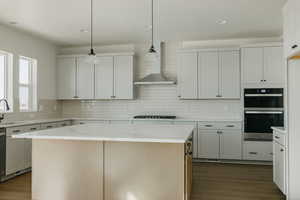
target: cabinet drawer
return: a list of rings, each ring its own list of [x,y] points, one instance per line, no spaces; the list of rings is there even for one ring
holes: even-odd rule
[[[30,132],[37,131],[41,129],[41,125],[31,125],[29,126],[24,126],[24,132]]]
[[[273,134],[273,140],[280,144],[281,145],[285,147],[286,143],[284,142],[286,142],[285,139],[285,135],[281,133],[274,131]]]
[[[41,129],[48,129],[55,128],[59,125],[56,123],[47,123],[45,124],[41,124]]]
[[[25,129],[23,125],[22,127],[18,127],[8,128],[6,130],[6,136],[12,136],[10,135],[20,134],[25,132]]]
[[[70,126],[71,125],[71,121],[61,121],[63,122],[59,122],[55,123],[57,124],[57,127],[61,127]]]
[[[244,148],[243,154],[243,158],[244,160],[263,161],[272,161],[273,159],[273,147],[272,142],[254,142],[250,141],[248,142],[244,142],[243,150]]]
[[[224,130],[229,129],[237,129],[241,130],[242,127],[241,122],[198,122],[198,128],[201,129],[226,129]]]
[[[76,120],[71,124],[76,125],[91,124],[109,124],[109,121],[105,120]]]

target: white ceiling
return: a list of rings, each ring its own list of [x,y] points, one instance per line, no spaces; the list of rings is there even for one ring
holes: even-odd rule
[[[161,40],[165,41],[172,40],[197,40],[218,39],[260,37],[269,37],[280,36],[282,33],[282,21],[281,8],[287,0],[159,0],[160,15],[159,19],[160,25],[159,31]],[[90,0],[0,0],[0,23],[7,24],[11,21],[18,21],[16,28],[24,30],[52,41],[59,45],[65,46],[72,45],[83,45],[89,43],[89,33],[81,33],[80,29],[89,29],[89,12]],[[150,0],[94,0],[95,8],[95,43],[100,44],[116,44],[142,42],[150,39],[149,27],[150,21]],[[229,22],[225,25],[219,25],[215,22],[223,18]]]

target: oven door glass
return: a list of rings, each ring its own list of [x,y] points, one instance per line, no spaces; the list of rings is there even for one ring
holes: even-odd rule
[[[244,100],[245,101],[244,104],[245,108],[283,108],[283,97],[281,96],[246,96]]]
[[[274,126],[283,127],[284,125],[284,115],[282,111],[245,111],[245,132],[248,133],[272,133],[272,131],[271,127]]]

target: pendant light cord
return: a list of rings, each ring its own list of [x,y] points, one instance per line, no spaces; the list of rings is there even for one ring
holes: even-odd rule
[[[152,22],[151,20],[152,26],[151,24],[152,28],[151,26],[152,30],[152,46],[154,46],[154,0],[150,1],[152,2],[152,17],[151,18]]]
[[[91,0],[91,49],[93,49],[93,0]]]

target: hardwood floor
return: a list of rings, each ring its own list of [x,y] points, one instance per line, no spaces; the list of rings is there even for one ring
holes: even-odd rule
[[[193,183],[192,200],[280,200],[285,199],[284,197],[272,181],[272,166],[250,165],[225,164],[207,163],[194,163],[193,168]]]
[[[19,176],[15,178],[0,184],[0,200],[31,200],[31,173],[27,173],[27,174]]]
[[[244,165],[225,164],[207,163],[194,163],[193,168],[193,185],[192,200],[281,200],[285,198],[272,182],[272,166]],[[31,174],[29,173],[0,184],[0,200],[31,200]]]

